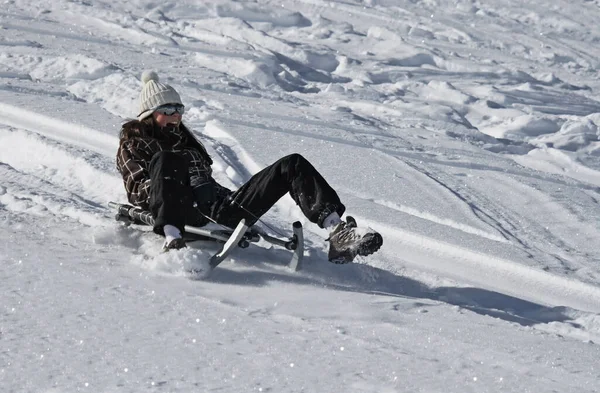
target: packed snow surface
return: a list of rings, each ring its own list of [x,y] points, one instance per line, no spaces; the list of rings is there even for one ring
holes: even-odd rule
[[[599,1],[334,0],[180,1],[115,0],[7,0],[0,16],[0,392],[121,392],[600,392],[600,129]],[[380,252],[343,267],[327,262],[327,232],[306,220],[289,196],[281,199],[260,224],[268,233],[290,235],[293,221],[302,221],[306,246],[304,270],[292,273],[287,267],[291,252],[263,242],[235,252],[205,280],[190,280],[184,270],[207,262],[219,245],[199,241],[180,251],[161,253],[162,239],[144,227],[128,227],[114,220],[108,201],[126,202],[123,184],[114,164],[120,124],[137,115],[141,74],[150,69],[178,90],[187,109],[183,119],[212,154],[217,181],[236,189],[258,171],[286,154],[299,153],[307,157],[337,191],[358,224],[381,231],[385,241]]]

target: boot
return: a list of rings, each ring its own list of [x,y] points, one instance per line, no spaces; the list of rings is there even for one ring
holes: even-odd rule
[[[358,228],[355,219],[348,215],[345,222],[343,221],[333,229],[328,240],[330,243],[328,258],[330,262],[338,264],[344,264],[352,262],[357,255],[366,256],[375,252],[381,247],[383,240],[380,234],[371,229],[365,228]]]

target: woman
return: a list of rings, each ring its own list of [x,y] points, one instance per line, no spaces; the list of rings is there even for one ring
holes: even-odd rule
[[[182,236],[185,225],[201,226],[212,220],[230,227],[235,227],[242,218],[251,226],[284,195],[289,192],[307,218],[321,227],[330,229],[329,261],[336,263],[349,263],[358,255],[368,255],[378,250],[383,242],[380,233],[356,227],[356,222],[349,216],[345,222],[340,219],[345,209],[337,194],[311,164],[298,153],[284,157],[256,174],[238,190],[234,192],[218,184],[212,177],[212,160],[204,147],[181,121],[185,108],[177,91],[169,85],[161,83],[156,72],[145,72],[142,76],[143,87],[140,97],[140,113],[137,119],[129,121],[122,126],[116,166],[122,175],[129,202],[151,212],[155,220],[154,232],[165,236],[164,250],[179,249],[186,246]]]

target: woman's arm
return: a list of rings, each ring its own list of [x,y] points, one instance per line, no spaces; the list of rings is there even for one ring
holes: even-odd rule
[[[130,140],[121,143],[117,155],[117,167],[123,178],[126,191],[129,202],[147,209],[149,201],[149,190],[150,182],[148,170],[148,162],[137,154],[134,141]]]

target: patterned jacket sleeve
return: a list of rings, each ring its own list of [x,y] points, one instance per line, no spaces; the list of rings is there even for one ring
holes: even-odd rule
[[[139,156],[135,147],[134,141],[130,140],[121,143],[118,150],[117,157],[117,167],[122,176],[129,202],[137,206],[144,208],[148,208],[149,198],[149,192],[150,180],[146,160]]]

